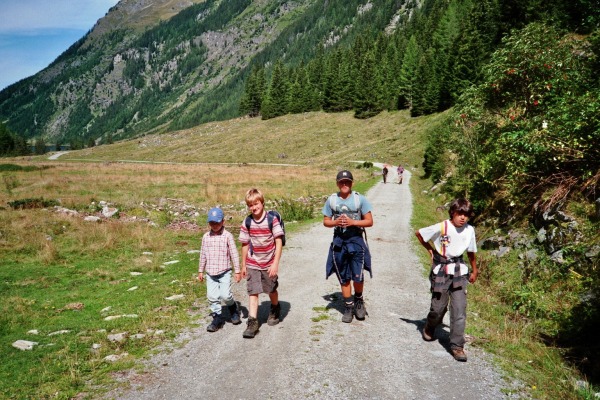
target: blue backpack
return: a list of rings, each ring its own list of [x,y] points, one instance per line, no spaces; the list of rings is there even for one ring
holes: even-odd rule
[[[282,241],[282,246],[285,246],[286,242],[285,229],[284,222],[281,216],[278,211],[274,210],[268,210],[267,213],[267,218],[269,229],[273,232],[273,221],[275,217],[278,219],[284,235],[280,237]],[[245,225],[249,233],[252,220],[252,215],[248,215],[245,220]]]

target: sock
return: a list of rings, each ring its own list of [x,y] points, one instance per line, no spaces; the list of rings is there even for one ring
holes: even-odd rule
[[[354,303],[353,298],[351,297],[344,297],[345,306],[348,307],[353,307]]]
[[[354,298],[357,299],[362,299],[362,292],[355,292]]]

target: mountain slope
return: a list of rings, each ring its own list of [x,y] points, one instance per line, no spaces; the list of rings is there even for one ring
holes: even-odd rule
[[[50,142],[58,141],[83,144],[92,139],[100,142],[129,137],[142,133],[192,126],[201,122],[236,117],[244,78],[253,63],[269,66],[277,57],[293,62],[309,59],[319,48],[348,40],[366,29],[379,32],[398,23],[398,13],[409,13],[413,3],[386,0],[333,2],[322,0],[273,1],[215,0],[178,2],[174,1],[123,0],[109,11],[86,36],[76,43],[47,68],[38,74],[15,84],[0,93],[0,117],[12,131],[27,138],[43,137]]]

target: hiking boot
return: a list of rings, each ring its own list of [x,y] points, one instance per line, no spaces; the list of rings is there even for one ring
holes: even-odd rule
[[[344,313],[342,318],[342,322],[347,323],[351,323],[353,319],[354,315],[354,305],[348,305],[346,304]]]
[[[368,315],[368,314],[364,305],[364,301],[362,297],[358,298],[355,297],[354,304],[354,315],[356,316],[357,320],[364,320],[366,315]]]
[[[451,350],[453,356],[456,361],[465,362],[467,361],[467,356],[462,347],[453,347]]]
[[[276,305],[271,305],[270,312],[268,318],[267,323],[269,326],[273,326],[279,323],[280,321],[280,305],[279,303]]]
[[[237,303],[233,302],[235,303],[229,306],[228,305],[228,309],[230,314],[231,323],[234,325],[237,325],[241,323],[241,319],[239,309]]]
[[[245,331],[243,333],[243,337],[246,338],[254,338],[256,334],[259,330],[259,324],[257,318],[252,317],[248,317],[247,327]]]
[[[422,336],[425,341],[433,341],[434,339],[435,332],[435,328],[433,328],[427,323],[426,323],[422,331]]]
[[[221,314],[212,313],[213,319],[211,323],[207,327],[207,331],[210,332],[215,332],[222,328],[225,322],[226,321],[222,318]]]

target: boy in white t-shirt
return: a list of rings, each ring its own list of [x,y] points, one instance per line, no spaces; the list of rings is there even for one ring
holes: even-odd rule
[[[425,341],[433,341],[436,327],[441,323],[450,302],[450,346],[453,357],[458,361],[467,362],[467,357],[464,351],[465,340],[464,335],[466,323],[467,289],[468,282],[474,283],[478,275],[475,252],[477,252],[475,233],[474,228],[466,222],[473,216],[473,206],[467,199],[456,199],[450,204],[449,213],[450,219],[434,225],[417,230],[416,235],[420,242],[430,254],[432,259],[432,270],[430,275],[432,296],[430,309],[422,334]],[[471,270],[471,274],[463,259],[463,254],[466,250]]]

